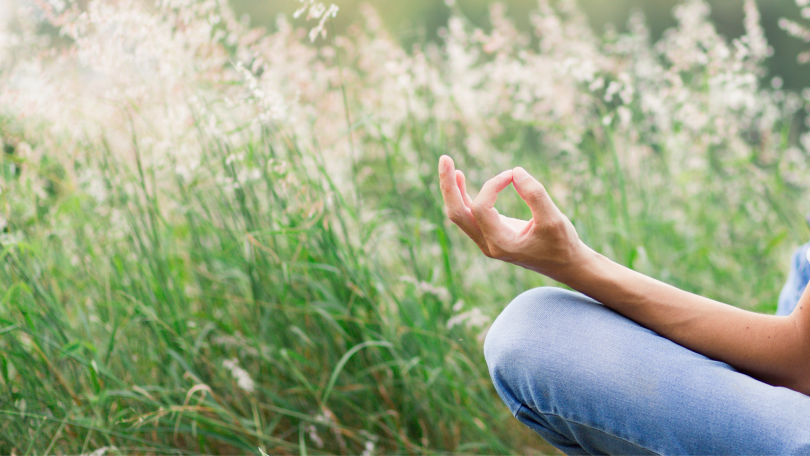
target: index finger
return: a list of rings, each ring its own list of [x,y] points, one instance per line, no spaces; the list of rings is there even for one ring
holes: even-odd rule
[[[513,171],[511,170],[507,170],[488,180],[484,185],[475,199],[474,203],[480,206],[481,209],[489,209],[493,208],[496,201],[498,193],[505,189],[508,185],[512,183]]]
[[[448,155],[442,155],[439,161],[440,187],[445,204],[448,208],[448,212],[453,211],[459,211],[465,207],[461,193],[456,180],[456,175],[453,161]]]
[[[507,170],[487,181],[473,202],[472,210],[476,220],[485,238],[496,240],[501,239],[504,234],[503,230],[507,227],[501,220],[498,212],[494,207],[498,193],[506,188],[512,181],[512,170]]]

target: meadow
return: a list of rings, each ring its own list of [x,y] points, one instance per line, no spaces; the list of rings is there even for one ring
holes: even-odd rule
[[[745,2],[745,36],[731,41],[716,33],[704,1],[687,0],[673,11],[677,26],[652,43],[643,16],[633,15],[625,33],[594,34],[573,0],[541,1],[530,17],[533,33],[519,32],[496,3],[490,9],[490,29],[476,28],[454,4],[440,43],[424,42],[405,49],[369,6],[361,9],[363,19],[338,35],[329,26],[337,9],[311,0],[302,0],[298,17],[279,17],[274,31],[252,28],[221,0],[79,1],[39,1],[8,15],[0,36],[0,327],[0,454],[329,454],[546,453],[554,450],[517,423],[491,386],[481,348],[489,324],[517,293],[553,281],[488,259],[445,218],[436,171],[439,155],[450,154],[474,187],[501,170],[522,165],[541,180],[588,245],[619,263],[687,290],[747,309],[773,313],[792,250],[807,238],[810,137],[804,119],[810,95],[789,92],[765,74],[763,63],[770,53],[753,0]],[[498,201],[500,212],[529,219],[531,213],[509,189]],[[800,38],[807,29],[785,22]]]

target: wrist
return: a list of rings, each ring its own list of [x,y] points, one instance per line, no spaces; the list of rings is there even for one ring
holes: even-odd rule
[[[566,285],[576,290],[587,274],[594,269],[601,256],[580,240],[576,240],[578,244],[556,261],[549,262],[547,261],[542,265],[535,262],[530,269],[549,278]]]
[[[600,269],[600,263],[607,259],[579,240],[578,239],[578,244],[568,256],[565,261],[559,264],[551,270],[542,271],[535,269],[536,271],[570,287],[576,290],[580,289],[583,282],[587,281],[587,277]]]

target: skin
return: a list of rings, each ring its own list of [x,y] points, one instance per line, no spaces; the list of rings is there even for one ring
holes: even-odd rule
[[[448,216],[488,257],[517,265],[549,277],[587,295],[628,318],[685,347],[713,359],[725,362],[747,375],[775,386],[783,386],[810,396],[810,293],[806,289],[791,316],[777,316],[754,313],[681,290],[622,266],[592,250],[580,240],[573,225],[551,200],[543,185],[520,167],[505,171],[486,182],[474,200],[467,193],[464,173],[456,169],[450,156],[442,156],[439,162],[440,185]],[[498,194],[511,184],[530,208],[533,219],[526,221],[503,216],[494,207]]]

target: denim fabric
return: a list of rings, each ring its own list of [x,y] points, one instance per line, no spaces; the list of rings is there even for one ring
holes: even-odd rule
[[[792,258],[790,270],[787,281],[784,286],[780,294],[778,304],[777,315],[790,315],[797,303],[802,293],[810,280],[810,263],[807,256],[810,248],[810,242],[796,250]]]
[[[626,455],[644,454],[691,455],[722,454],[810,454],[810,397],[785,388],[770,386],[738,372],[727,364],[709,359],[656,334],[581,294],[555,288],[538,288],[521,294],[502,313],[493,324],[486,338],[484,350],[491,376],[497,391],[514,416],[550,443],[568,454],[603,454]]]

